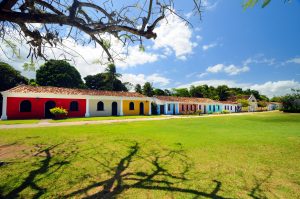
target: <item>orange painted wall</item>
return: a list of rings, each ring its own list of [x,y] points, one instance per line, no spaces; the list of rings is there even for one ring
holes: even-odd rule
[[[144,100],[123,100],[123,114],[126,115],[140,115],[140,103],[143,102],[144,104],[144,115],[149,115],[149,103],[151,102]],[[129,110],[129,103],[132,102],[134,103],[134,110]]]

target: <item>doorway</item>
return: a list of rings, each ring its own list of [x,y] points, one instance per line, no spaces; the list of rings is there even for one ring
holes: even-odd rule
[[[142,101],[140,104],[140,110],[139,114],[142,115],[144,115],[144,103]]]
[[[165,110],[164,105],[160,105],[160,114],[164,115],[165,114]]]
[[[112,116],[117,116],[118,114],[118,107],[117,102],[112,102]]]
[[[50,111],[50,109],[54,108],[56,105],[57,104],[53,101],[47,101],[45,104],[45,118],[49,119],[54,118],[54,116]]]

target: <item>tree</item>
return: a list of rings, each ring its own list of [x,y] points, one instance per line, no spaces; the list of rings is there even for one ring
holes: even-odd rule
[[[164,91],[164,90],[156,88],[155,90],[154,88],[154,95],[159,96],[165,96],[166,95]]]
[[[275,96],[271,98],[270,101],[273,102],[282,102],[282,97],[278,96]]]
[[[285,95],[281,98],[283,105],[283,111],[285,112],[300,113],[300,90],[291,90],[295,92],[294,93]]]
[[[7,90],[16,86],[20,84],[26,84],[28,83],[28,79],[26,77],[22,76],[20,72],[14,69],[13,67],[6,63],[2,62],[0,62],[0,91],[2,91]],[[2,96],[0,93],[0,112],[2,116]]]
[[[175,96],[182,97],[190,97],[190,94],[187,88],[176,88],[178,89],[173,89],[174,94],[173,92],[174,97]]]
[[[28,83],[28,79],[25,77],[21,75],[20,71],[15,70],[13,67],[6,63],[2,62],[0,62],[0,91],[2,91],[7,90],[20,84],[26,84]]]
[[[144,85],[142,90],[142,94],[148,96],[149,97],[153,96],[154,92],[153,93],[153,88],[150,82],[146,82]]]
[[[244,99],[240,99],[236,101],[242,105],[242,107],[247,107],[251,104],[249,104],[248,100]]]
[[[261,108],[262,111],[262,108],[268,107],[266,106],[268,105],[266,101],[258,101],[257,105],[259,105],[257,106]]]
[[[106,90],[106,78],[104,74],[102,73],[98,73],[100,74],[93,75],[89,75],[85,77],[84,76],[85,84],[88,87],[86,88],[97,90]]]
[[[140,84],[136,84],[135,88],[135,92],[142,94],[142,88]]]
[[[229,90],[228,86],[224,85],[220,85],[222,86],[218,86],[216,89],[216,90],[218,94],[219,100],[224,101],[226,101],[228,99],[229,95]]]
[[[47,59],[47,55],[44,49],[59,47],[63,46],[62,41],[66,39],[73,39],[77,44],[85,45],[92,42],[100,46],[106,55],[109,61],[113,61],[114,57],[111,50],[110,39],[112,37],[116,38],[125,45],[136,42],[142,43],[143,38],[150,39],[155,39],[157,35],[154,30],[159,22],[166,17],[167,13],[177,14],[173,6],[173,0],[167,1],[158,1],[148,0],[127,2],[127,4],[117,5],[111,1],[98,1],[94,0],[86,1],[81,0],[65,1],[41,0],[2,0],[0,3],[0,19],[1,23],[0,27],[6,27],[0,29],[0,35],[4,41],[17,41],[26,40],[22,43],[28,44],[29,48],[29,55],[32,59],[39,57]],[[196,11],[200,13],[201,0],[194,0],[193,3]],[[41,27],[34,26],[38,23],[41,24]]]
[[[83,88],[84,84],[81,78],[80,74],[74,66],[72,66],[67,62],[63,60],[49,60],[36,71],[36,82],[38,85],[45,86],[55,86],[59,87],[76,88]]]
[[[204,96],[203,93],[204,93],[203,90],[202,86],[198,86],[194,87],[196,86],[191,86],[189,91],[191,96],[194,97],[198,97],[202,98]]]
[[[121,74],[117,73],[116,70],[116,66],[113,64],[109,64],[105,70],[105,73],[104,73],[106,80],[106,89],[104,90],[118,91],[127,90],[126,86],[122,84],[122,82],[117,78],[121,77]]]
[[[117,78],[121,77],[121,75],[116,72],[116,70],[115,65],[111,64],[109,64],[104,73],[100,73],[95,75],[89,75],[84,78],[86,87],[87,87],[90,89],[100,90],[117,91],[128,91],[127,86],[129,86],[129,83],[125,82],[126,83],[121,83],[123,82]]]

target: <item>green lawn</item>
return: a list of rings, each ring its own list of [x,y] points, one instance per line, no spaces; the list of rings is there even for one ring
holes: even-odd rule
[[[278,113],[262,113],[250,115],[196,118],[109,124],[43,128],[6,130],[0,130],[0,194],[0,198],[13,198],[17,196],[24,198],[105,198],[197,198],[253,198],[300,198],[300,114],[286,114]]]
[[[0,125],[5,125],[20,124],[32,124],[37,123],[41,120],[35,119],[24,119],[22,120],[0,120]]]
[[[87,121],[92,121],[111,120],[120,120],[131,119],[148,118],[165,117],[162,115],[153,115],[151,116],[116,116],[98,117],[90,117],[84,118],[86,117],[80,118],[70,118],[59,120],[50,120],[48,121],[52,123],[68,122]],[[4,125],[21,124],[31,124],[38,123],[42,120],[36,119],[24,119],[22,120],[0,120],[0,125]]]
[[[74,118],[70,118],[59,120],[50,120],[50,122],[68,122],[85,121],[92,121],[109,120],[118,120],[131,119],[148,118],[165,117],[162,115],[152,115],[150,116],[139,115],[135,116],[112,116],[96,117],[92,117]]]

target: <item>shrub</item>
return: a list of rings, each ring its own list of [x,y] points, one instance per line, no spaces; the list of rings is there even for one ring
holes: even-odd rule
[[[68,111],[65,109],[61,107],[55,107],[51,109],[50,110],[50,114],[51,112],[54,116],[55,114],[55,117],[60,116],[67,116],[68,115]]]
[[[220,113],[223,114],[229,114],[231,112],[227,110],[224,110]]]
[[[294,90],[293,89],[294,93],[290,94],[287,95],[282,97],[283,108],[282,106],[282,108],[284,112],[300,113],[300,90]]]
[[[197,115],[201,115],[202,114],[202,110],[198,110],[194,113]]]

